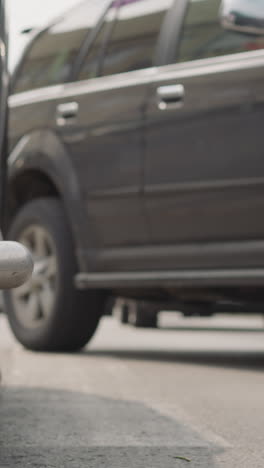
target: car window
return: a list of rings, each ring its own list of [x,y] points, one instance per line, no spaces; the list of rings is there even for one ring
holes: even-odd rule
[[[102,65],[99,71],[99,75],[103,76],[126,72],[151,67],[155,56],[157,41],[164,18],[166,14],[174,2],[174,0],[121,0],[121,5],[118,11],[118,16],[113,28],[112,33],[106,51]]]
[[[264,48],[264,37],[259,37],[255,35],[234,32],[223,29],[220,24],[219,13],[221,0],[190,0],[185,19],[180,47],[177,60],[181,62],[242,52],[255,50]]]
[[[163,20],[174,0],[115,0],[112,4],[104,20],[104,22],[82,65],[78,78],[80,80],[109,75],[150,67],[152,66],[156,47],[157,40]]]
[[[102,1],[99,6],[97,0],[90,0],[69,12],[64,18],[48,29],[36,37],[27,53],[22,66],[18,73],[14,91],[16,93],[51,85],[58,84],[65,81],[69,75],[72,65],[84,39],[97,22],[99,17],[102,12]]]
[[[99,69],[100,65],[109,37],[114,26],[118,9],[118,5],[114,1],[103,18],[103,22],[99,31],[91,46],[89,47],[88,52],[82,64],[78,78],[80,80],[84,80],[94,78],[99,75]]]

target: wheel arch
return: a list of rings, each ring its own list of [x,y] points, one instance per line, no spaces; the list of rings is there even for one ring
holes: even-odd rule
[[[61,198],[61,194],[51,177],[46,173],[38,169],[29,168],[18,173],[8,181],[7,204],[7,213],[8,221],[13,218],[17,211],[27,202],[31,200],[45,196],[49,196],[59,198]]]
[[[63,202],[71,233],[73,237],[76,250],[82,249],[86,238],[84,220],[84,208],[78,182],[78,178],[69,155],[64,146],[55,134],[49,131],[35,132],[22,138],[16,145],[10,155],[8,161],[8,175],[6,205],[6,227],[19,208],[23,206],[27,201],[34,199],[48,196],[53,197],[60,198]]]

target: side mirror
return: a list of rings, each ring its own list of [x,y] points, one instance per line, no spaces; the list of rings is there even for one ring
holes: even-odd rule
[[[264,0],[223,0],[220,9],[220,18],[222,26],[226,29],[249,34],[260,35],[264,35]]]
[[[31,255],[27,249],[21,244],[16,242],[10,241],[0,241],[0,289],[8,289],[15,288],[21,285],[29,279],[33,270],[33,263]]]

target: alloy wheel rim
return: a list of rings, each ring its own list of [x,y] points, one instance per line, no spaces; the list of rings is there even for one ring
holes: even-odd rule
[[[20,323],[27,328],[35,328],[40,326],[49,319],[55,304],[57,288],[57,279],[58,269],[56,257],[55,247],[50,235],[42,226],[36,225],[31,225],[19,235],[18,241],[25,245],[32,254],[34,265],[32,276],[25,284],[13,290],[11,294],[15,313]]]

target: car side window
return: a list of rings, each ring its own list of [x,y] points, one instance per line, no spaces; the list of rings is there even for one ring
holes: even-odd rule
[[[91,79],[97,77],[99,73],[100,64],[102,60],[103,56],[109,37],[114,26],[118,9],[114,1],[113,4],[109,9],[105,15],[103,22],[92,44],[88,49],[88,53],[82,64],[81,69],[79,73],[78,80],[82,80]]]
[[[153,62],[157,41],[163,20],[174,0],[115,0],[104,19],[104,23],[92,45],[89,49],[87,56],[82,65],[78,78],[80,80],[89,79],[98,76],[105,76],[151,67]]]
[[[102,12],[102,5],[97,5],[95,0],[88,0],[87,2],[71,12],[55,24],[43,32],[33,40],[32,44],[27,53],[18,74],[13,92],[17,93],[57,84],[64,82],[68,77],[77,54],[86,36],[98,21],[98,17]]]
[[[174,0],[121,0],[117,16],[117,20],[114,25],[108,45],[104,55],[104,59],[99,70],[99,75],[104,76],[127,72],[140,69],[148,68],[153,66],[157,42],[162,24],[166,14],[174,2]]]
[[[221,25],[219,15],[221,0],[190,0],[185,19],[183,28],[182,37],[178,54],[177,61],[182,62],[237,53],[260,49],[264,49],[264,37],[259,37],[255,35],[235,32],[224,29]]]

